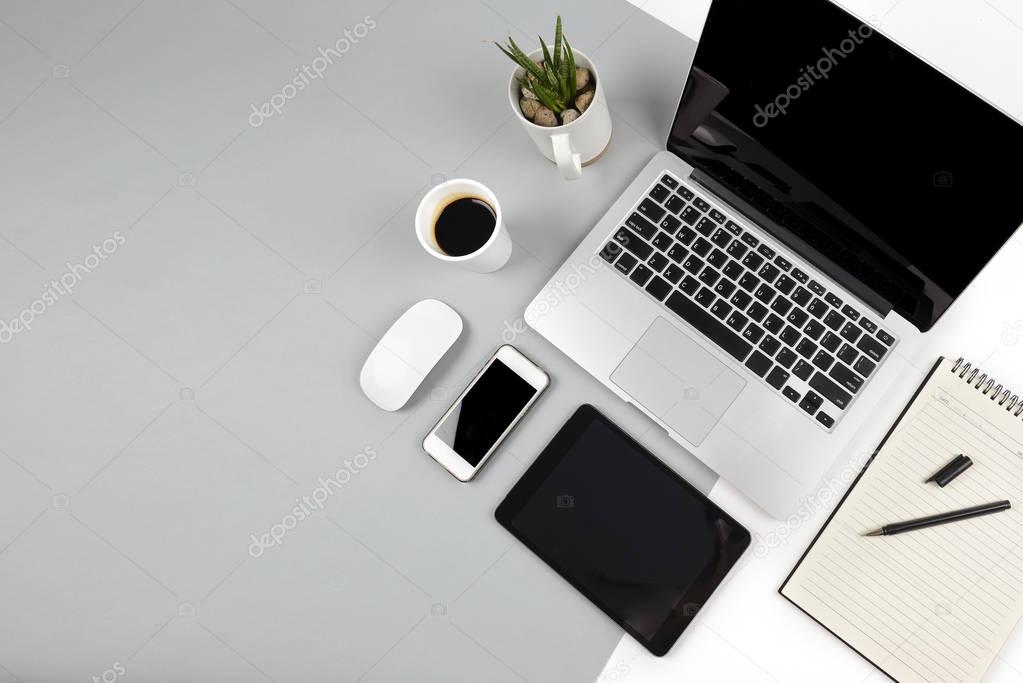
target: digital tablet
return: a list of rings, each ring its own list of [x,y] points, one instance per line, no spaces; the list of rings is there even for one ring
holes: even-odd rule
[[[570,418],[496,509],[496,520],[656,656],[665,655],[750,544],[748,531],[593,407],[584,404]]]

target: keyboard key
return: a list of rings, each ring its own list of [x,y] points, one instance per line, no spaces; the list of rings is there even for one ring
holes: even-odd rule
[[[835,331],[839,330],[846,321],[844,317],[839,313],[837,311],[831,310],[824,319],[824,323],[833,330]]]
[[[887,332],[883,330],[879,329],[875,336],[883,343],[888,346],[890,346],[895,342],[895,338]]]
[[[759,283],[759,279],[753,274],[746,272],[739,281],[739,285],[748,292],[753,291]]]
[[[758,272],[759,276],[768,283],[773,282],[774,280],[780,273],[779,269],[767,262]]]
[[[675,242],[667,254],[670,259],[676,263],[681,263],[688,255],[688,251],[679,244]]]
[[[752,300],[751,296],[742,290],[735,292],[730,301],[737,308],[741,310],[745,309],[749,305]]]
[[[761,284],[756,290],[754,294],[755,298],[767,305],[775,296],[776,292],[767,284]]]
[[[671,215],[668,215],[660,222],[659,227],[670,235],[674,235],[683,223],[679,219]]]
[[[849,404],[851,400],[851,395],[830,379],[821,372],[816,372],[808,384],[817,392],[840,408],[845,409]]]
[[[801,286],[798,286],[792,294],[791,297],[798,305],[805,306],[812,298],[812,294]]]
[[[803,329],[804,334],[815,341],[818,340],[825,331],[824,326],[816,320],[810,320]]]
[[[714,288],[715,292],[720,296],[727,299],[735,291],[736,287],[732,282],[727,279],[720,279]]]
[[[887,348],[872,338],[864,335],[856,345],[858,349],[875,361],[880,361],[886,352]]]
[[[691,249],[697,254],[702,257],[706,256],[710,252],[713,247],[713,245],[702,237],[700,237],[692,244]]]
[[[710,204],[701,197],[697,196],[693,200],[692,199],[693,203],[700,211],[705,212],[710,208]]]
[[[768,384],[778,390],[782,389],[791,375],[781,367],[775,366],[771,371],[766,378]]]
[[[672,285],[660,277],[654,276],[646,286],[646,290],[659,301],[663,301],[666,296],[672,291]]]
[[[792,265],[789,261],[780,255],[775,258],[775,264],[783,271],[787,272],[791,269]]]
[[[649,193],[649,196],[659,202],[664,202],[665,200],[671,193],[669,189],[661,184],[656,184]]]
[[[853,394],[857,392],[864,382],[863,378],[841,363],[838,363],[833,366],[828,374],[832,378],[840,385]]]
[[[660,183],[671,189],[675,189],[679,186],[679,182],[676,179],[669,175],[666,174],[661,178]]]
[[[694,275],[700,272],[706,264],[694,255],[690,255],[683,263],[683,268]]]
[[[657,232],[656,226],[645,218],[637,213],[633,212],[625,222],[626,226],[630,228],[645,239],[651,239]]]
[[[624,252],[614,265],[616,269],[625,274],[628,274],[634,266],[638,263],[637,259],[630,254]]]
[[[756,248],[759,244],[759,240],[750,233],[744,233],[741,238],[743,242],[747,244],[749,247]]]
[[[748,322],[748,318],[737,311],[733,311],[726,321],[728,326],[732,328],[737,332],[741,332]]]
[[[806,310],[817,319],[821,319],[828,311],[827,305],[819,298],[815,298],[806,306]]]
[[[795,345],[801,336],[798,330],[790,325],[783,330],[779,336],[781,340],[791,347]]]
[[[603,259],[609,263],[613,263],[622,250],[622,246],[613,241],[606,244],[601,251],[600,254]]]
[[[730,220],[726,222],[725,227],[736,236],[740,236],[742,233],[742,228],[737,224],[733,221]]]
[[[664,271],[662,276],[672,284],[677,284],[684,274],[684,272],[677,265],[673,264],[668,266]]]
[[[803,360],[799,360],[793,369],[793,374],[805,382],[809,378],[814,371],[813,366]]]
[[[701,215],[700,212],[690,205],[687,205],[678,216],[686,223],[691,226],[699,219]]]
[[[804,397],[802,401],[799,403],[799,407],[810,415],[814,415],[823,403],[823,399],[812,391],[809,391]]]
[[[871,321],[863,317],[858,323],[867,331],[873,333],[878,329],[877,325]]]
[[[869,377],[876,367],[875,363],[871,361],[865,356],[861,356],[858,361],[854,364],[854,370],[864,377]]]
[[[742,262],[748,269],[755,271],[761,266],[764,258],[753,252],[749,252],[745,257]]]
[[[653,251],[653,247],[649,244],[641,239],[634,233],[628,229],[623,227],[618,230],[613,239],[620,244],[640,259],[645,261],[650,256]]]
[[[692,277],[687,275],[678,286],[682,291],[691,296],[696,294],[700,287],[699,281]]]
[[[850,344],[843,344],[837,355],[840,360],[848,365],[852,365],[859,354]]]
[[[774,283],[776,288],[785,295],[788,295],[796,285],[795,281],[786,275],[783,275]]]
[[[834,419],[822,411],[817,413],[816,420],[826,427],[830,429],[830,427],[834,425]]]
[[[800,393],[791,387],[785,387],[782,392],[785,397],[789,399],[794,403],[799,401],[800,397]]]
[[[832,306],[836,308],[841,308],[843,304],[841,299],[835,295],[829,292],[825,296],[825,301]]]
[[[850,342],[855,343],[862,333],[862,329],[851,322],[847,322],[843,327],[840,333],[841,337]]]
[[[810,280],[809,284],[807,285],[810,290],[819,296],[825,296],[825,287],[818,282],[814,280]]]
[[[725,275],[733,280],[736,280],[745,272],[741,265],[736,261],[732,260],[722,269]]]
[[[715,209],[711,209],[708,214],[711,218],[711,219],[720,224],[724,223],[726,219],[725,215],[719,211]]]
[[[765,333],[763,329],[754,323],[750,323],[745,329],[742,334],[743,337],[755,344],[763,337]]]
[[[715,243],[719,247],[725,247],[732,241],[731,236],[725,229],[718,228],[711,237],[711,241]]]
[[[683,244],[689,246],[698,235],[690,227],[682,227],[678,232],[676,236]]]
[[[667,257],[659,252],[655,252],[650,257],[647,262],[651,269],[658,273],[660,273],[670,263]]]
[[[804,338],[796,347],[796,352],[804,358],[809,359],[815,354],[818,348],[817,344],[808,339]]]
[[[716,297],[712,291],[706,287],[702,287],[694,297],[696,302],[708,308],[714,301]]]
[[[708,266],[701,271],[698,277],[703,283],[709,286],[713,286],[718,280],[721,277],[719,272]]]
[[[770,307],[778,313],[778,314],[783,316],[787,314],[792,307],[792,302],[782,297],[776,297]]]
[[[821,350],[813,357],[812,364],[814,365],[823,371],[827,371],[834,363],[834,357],[829,354],[825,351]]]
[[[759,345],[760,350],[769,356],[773,356],[781,347],[781,342],[775,338],[770,336],[765,336],[761,341]]]
[[[629,278],[641,286],[644,286],[653,275],[653,271],[649,269],[646,265],[640,264],[635,269],[630,276]]]
[[[650,198],[644,198],[637,208],[639,213],[655,223],[659,222],[665,214],[666,210]]]
[[[694,196],[693,192],[687,188],[683,186],[684,187],[680,187],[675,191],[686,200],[692,200]]]
[[[716,223],[705,217],[699,220],[695,225],[695,229],[704,236],[708,237],[713,233],[716,228]]]
[[[740,259],[747,253],[749,248],[738,240],[731,242],[727,249],[728,253],[736,259]]]
[[[772,365],[771,360],[766,356],[758,351],[754,351],[746,362],[745,365],[753,371],[758,376],[763,378]]]
[[[796,268],[791,271],[792,277],[799,282],[804,284],[808,282],[809,276],[805,273],[797,268]]]
[[[834,353],[842,343],[841,338],[831,332],[828,332],[821,341],[821,346],[828,350],[829,352]]]
[[[712,253],[707,258],[708,263],[709,263],[716,268],[720,269],[728,262],[729,258],[725,253],[719,249],[714,249]]]
[[[757,249],[758,253],[765,257],[768,261],[769,260],[773,259],[776,254],[774,250],[765,244],[761,244]]]
[[[858,311],[857,311],[849,305],[847,304],[842,307],[841,311],[844,315],[854,322],[859,319],[860,315]]]
[[[672,195],[665,203],[665,207],[671,212],[676,215],[686,206],[686,202],[676,195]]]
[[[719,319],[724,319],[732,311],[732,307],[728,305],[724,300],[717,299],[710,309],[712,314]]]
[[[768,313],[768,309],[762,304],[758,302],[753,302],[746,311],[746,312],[752,319],[760,323]]]
[[[776,361],[787,369],[792,367],[793,363],[798,360],[798,356],[791,350],[787,348],[782,348],[780,352],[777,354]]]
[[[785,324],[782,318],[772,313],[768,317],[763,324],[766,329],[773,334],[779,334],[784,327]]]
[[[804,325],[808,318],[807,313],[801,309],[795,308],[788,314],[787,319],[793,326],[800,328]]]
[[[663,252],[669,248],[673,243],[672,237],[663,232],[658,232],[658,234],[653,238],[652,243],[655,247]]]
[[[666,306],[711,341],[716,344],[738,361],[743,361],[752,349],[752,345],[747,342],[695,303],[678,292],[673,292],[666,301]]]

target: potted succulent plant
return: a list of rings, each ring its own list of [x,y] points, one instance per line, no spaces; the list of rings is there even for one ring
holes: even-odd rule
[[[596,160],[605,150],[610,140],[612,126],[603,88],[594,65],[584,54],[572,48],[563,33],[561,16],[557,16],[553,43],[549,46],[541,39],[541,48],[527,55],[509,35],[507,46],[496,45],[517,65],[509,84],[509,99],[513,110],[542,154],[557,164],[567,179],[579,178],[582,167]]]

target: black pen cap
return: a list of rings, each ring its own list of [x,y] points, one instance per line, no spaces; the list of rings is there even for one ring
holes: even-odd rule
[[[973,465],[972,460],[967,456],[960,454],[940,470],[931,477],[928,481],[933,481],[941,487],[945,486],[967,469]]]

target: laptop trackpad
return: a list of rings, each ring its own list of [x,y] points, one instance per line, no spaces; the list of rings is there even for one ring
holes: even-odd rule
[[[687,336],[662,318],[657,318],[610,377],[613,382],[692,444],[700,445],[745,386],[746,381]]]

